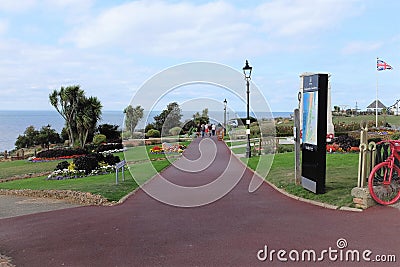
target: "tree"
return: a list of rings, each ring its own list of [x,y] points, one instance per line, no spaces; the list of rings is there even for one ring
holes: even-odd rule
[[[37,144],[39,144],[43,147],[41,148],[49,147],[49,144],[55,144],[60,142],[61,140],[60,136],[56,131],[55,129],[51,129],[51,126],[49,125],[45,126],[42,126],[42,127],[38,133],[37,138],[36,136]]]
[[[139,105],[134,108],[130,104],[128,107],[124,109],[125,119],[125,125],[128,131],[132,134],[133,134],[138,123],[143,117],[143,113],[144,109]]]
[[[78,105],[76,121],[77,131],[80,144],[81,148],[85,146],[89,133],[94,133],[98,120],[100,120],[102,112],[101,113],[102,106],[100,102],[97,97],[93,97],[85,98],[87,97],[82,97]]]
[[[102,124],[98,126],[97,131],[100,134],[102,134],[106,136],[107,140],[107,142],[116,142],[116,140],[120,140],[121,138],[121,134],[119,130],[118,131],[119,126],[118,125]]]
[[[15,145],[18,149],[21,148],[26,148],[31,147],[36,145],[40,145],[43,147],[47,147],[51,143],[59,143],[61,140],[59,135],[56,131],[55,129],[51,129],[49,124],[46,126],[42,126],[41,130],[39,131],[34,128],[34,126],[30,126],[26,128],[23,135],[19,135],[15,143]]]
[[[18,149],[22,148],[26,148],[30,147],[30,144],[31,140],[24,135],[19,135],[17,138],[17,139],[15,143],[16,148]]]
[[[209,123],[209,121],[208,108],[203,109],[201,116],[199,112],[196,112],[193,116],[194,123],[197,125],[203,123]]]
[[[57,111],[64,119],[66,123],[66,126],[71,146],[75,141],[76,126],[77,110],[79,106],[79,102],[84,96],[84,91],[80,89],[80,85],[73,85],[75,86],[62,87],[58,92],[56,89],[49,95],[49,99],[52,106],[54,106]]]
[[[170,129],[177,126],[180,127],[181,122],[180,121],[182,117],[181,110],[179,106],[176,102],[172,102],[167,105],[167,109],[163,110],[159,115],[154,117],[155,122],[154,123],[155,129],[156,129],[161,132],[162,137],[163,136],[168,134]]]
[[[74,85],[76,86],[62,87],[59,91],[55,90],[49,95],[50,102],[56,109],[61,116],[65,119],[68,136],[70,141],[70,145],[74,145],[77,138],[82,148],[86,143],[88,136],[93,134],[98,120],[101,118],[101,112],[102,106],[97,97],[91,97],[87,98],[83,90],[81,90],[79,85]]]

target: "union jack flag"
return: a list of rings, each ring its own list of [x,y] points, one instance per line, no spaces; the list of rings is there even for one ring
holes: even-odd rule
[[[379,59],[377,59],[377,69],[378,71],[387,70],[392,70],[393,68],[388,64],[384,61]]]

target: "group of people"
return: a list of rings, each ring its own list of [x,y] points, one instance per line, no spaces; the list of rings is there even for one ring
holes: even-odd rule
[[[199,123],[197,127],[197,135],[202,137],[207,136],[212,137],[210,136],[215,136],[216,132],[216,125],[214,124],[203,124]]]

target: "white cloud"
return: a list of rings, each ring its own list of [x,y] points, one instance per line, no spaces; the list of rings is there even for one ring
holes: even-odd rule
[[[256,10],[256,17],[261,25],[263,31],[272,35],[285,36],[305,36],[312,33],[318,33],[321,29],[325,30],[335,28],[338,23],[342,23],[344,19],[355,14],[353,8],[359,0],[325,0],[321,1],[315,0],[274,0],[260,5]],[[358,12],[363,8],[359,4],[357,7]]]
[[[214,49],[220,53],[222,46],[227,47],[226,53],[229,53],[240,38],[244,38],[250,26],[240,22],[237,17],[237,10],[229,4],[224,2],[218,2],[196,5],[189,3],[180,3],[170,4],[159,1],[135,1],[108,9],[83,25],[78,25],[66,38],[82,48],[117,45],[129,51],[138,51],[149,54],[160,54],[167,55],[171,53],[180,53],[184,56],[188,50],[196,54],[206,52],[210,53]]]
[[[0,11],[9,12],[23,12],[29,9],[35,5],[37,1],[35,0],[17,0],[19,1],[11,0],[1,0],[0,3]]]
[[[307,46],[300,46],[288,38],[295,36],[302,36],[307,33],[318,33],[322,29],[329,29],[334,28],[346,18],[352,15],[351,8],[358,0],[339,1],[333,0],[316,1],[308,0],[295,1],[291,0],[273,0],[255,7],[243,9],[224,1],[220,1],[201,4],[187,2],[145,1],[137,1],[125,3],[108,9],[78,25],[65,36],[63,42],[73,42],[78,48],[118,47],[128,51],[132,51],[154,56],[162,56],[206,58],[220,58],[245,55],[257,55],[279,51],[293,51],[307,49]],[[273,37],[279,36],[279,40]]]

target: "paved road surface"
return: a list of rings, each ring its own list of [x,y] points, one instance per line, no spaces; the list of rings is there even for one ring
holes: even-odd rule
[[[56,210],[75,207],[77,207],[80,205],[71,204],[66,202],[62,200],[28,197],[13,196],[7,195],[0,195],[0,219],[36,213]]]
[[[373,254],[367,256],[372,260],[378,255],[395,255],[400,262],[400,215],[398,209],[378,206],[371,208],[364,212],[352,212],[331,210],[296,201],[280,194],[264,183],[255,193],[248,193],[248,185],[253,173],[246,170],[237,186],[223,198],[213,203],[197,208],[183,208],[170,206],[159,202],[140,190],[123,204],[115,207],[81,207],[4,219],[0,219],[0,253],[12,257],[16,266],[281,266],[365,266],[399,266],[399,263],[356,262],[344,262],[347,251],[356,253],[371,250]],[[231,156],[228,149],[223,142],[215,141],[217,149],[217,159],[209,166],[200,172],[194,173],[182,171],[174,167],[167,168],[162,175],[168,179],[181,185],[192,186],[205,184],[220,176],[231,159],[232,164],[229,168],[240,174],[243,167],[237,159]],[[285,250],[279,255],[289,260],[284,265],[277,259],[277,253],[273,253],[273,261],[269,258],[262,262],[257,259],[257,252],[268,246],[268,254],[273,250]],[[185,152],[186,157],[192,159],[201,158],[198,147],[200,139],[196,139]],[[316,258],[324,261],[310,263],[307,259],[311,249],[317,253]],[[289,259],[296,256],[296,251],[305,255],[305,261],[297,262]],[[201,142],[205,149],[211,149],[214,145],[209,142]],[[157,185],[159,177],[155,177],[147,186]],[[339,244],[340,250],[336,242],[340,239],[345,239]],[[343,241],[347,241],[347,247],[343,248]]]

